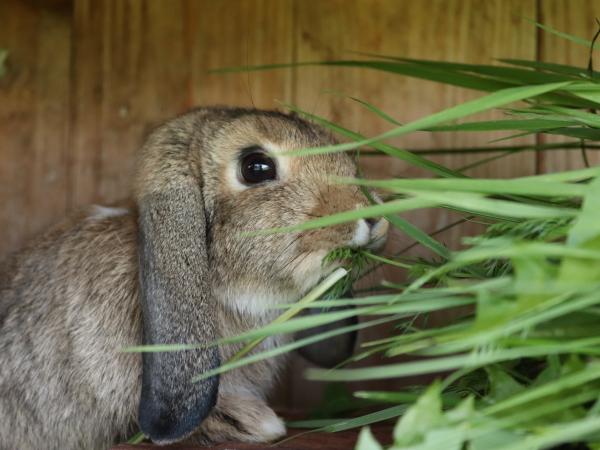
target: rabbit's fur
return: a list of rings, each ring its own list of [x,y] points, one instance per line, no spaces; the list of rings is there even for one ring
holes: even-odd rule
[[[159,127],[150,137],[140,153],[134,188],[134,201],[127,209],[92,208],[75,215],[7,260],[0,269],[0,449],[105,449],[137,432],[138,425],[159,444],[187,438],[204,444],[229,440],[268,441],[284,435],[286,429],[264,400],[283,362],[283,357],[262,361],[195,384],[188,383],[190,378],[227,360],[241,347],[235,345],[165,353],[123,353],[121,348],[143,344],[210,342],[267,324],[278,314],[268,306],[297,300],[327,272],[320,259],[331,249],[345,245],[365,245],[370,238],[357,222],[298,233],[243,235],[245,231],[291,225],[311,218],[365,205],[369,202],[356,186],[331,185],[328,176],[355,176],[355,167],[348,155],[339,154],[293,158],[277,158],[280,180],[246,188],[235,176],[240,149],[257,144],[272,152],[334,143],[325,131],[296,117],[277,112],[239,109],[210,108],[194,110]],[[288,337],[268,338],[256,351],[284,343]]]

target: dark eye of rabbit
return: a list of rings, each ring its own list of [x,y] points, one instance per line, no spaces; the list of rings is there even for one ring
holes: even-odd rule
[[[250,149],[242,155],[240,166],[241,175],[245,183],[250,184],[255,184],[276,179],[277,174],[275,161],[262,151],[255,149]]]

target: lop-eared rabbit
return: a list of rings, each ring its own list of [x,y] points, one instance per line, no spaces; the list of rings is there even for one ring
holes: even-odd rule
[[[388,227],[383,220],[360,220],[327,228],[281,234],[243,233],[254,230],[293,225],[312,218],[367,205],[368,200],[358,187],[332,183],[331,176],[352,177],[357,173],[353,159],[344,153],[298,157],[281,156],[284,151],[335,143],[326,131],[293,115],[272,111],[202,107],[172,120],[152,132],[139,154],[133,184],[133,200],[128,208],[91,207],[60,224],[5,261],[0,270],[0,450],[57,449],[105,449],[140,430],[155,443],[164,444],[183,440],[208,444],[229,441],[266,442],[285,435],[285,426],[265,402],[285,358],[266,360],[194,383],[192,378],[225,362],[241,347],[235,345],[156,353],[124,353],[122,348],[145,344],[210,343],[266,324],[279,314],[273,305],[296,301],[332,269],[321,263],[328,251],[340,247],[380,246]],[[304,354],[323,364],[336,364],[352,351],[352,336],[328,343],[324,351],[307,350]],[[266,339],[256,351],[283,344],[292,338],[283,336]]]

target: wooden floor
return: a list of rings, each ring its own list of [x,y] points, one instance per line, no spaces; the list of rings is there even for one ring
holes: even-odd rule
[[[297,432],[293,432],[289,437],[293,437],[281,443],[256,445],[258,444],[227,443],[216,446],[210,448],[214,450],[349,450],[354,448],[358,435],[358,430],[350,430],[336,433],[327,433],[319,432],[304,434]],[[127,445],[123,444],[112,448],[115,450],[149,450],[154,449],[177,450],[195,450],[207,447],[194,447],[178,445],[168,446],[157,446],[150,444]],[[371,428],[373,433],[380,443],[386,444],[390,443],[393,429],[391,426],[381,425],[377,425]]]

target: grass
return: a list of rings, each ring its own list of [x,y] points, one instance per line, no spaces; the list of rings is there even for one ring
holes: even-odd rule
[[[398,58],[393,56],[369,55],[367,59],[303,63],[298,65],[357,67],[431,80],[484,92],[480,97],[406,124],[364,100],[352,99],[390,125],[389,131],[369,138],[291,105],[285,105],[348,140],[344,144],[293,151],[292,156],[361,149],[361,155],[383,154],[428,171],[432,178],[410,179],[345,179],[336,181],[385,190],[387,202],[302,223],[293,230],[309,229],[380,215],[428,251],[429,257],[414,261],[399,255],[376,256],[365,253],[362,262],[405,269],[408,281],[400,284],[389,283],[361,298],[318,301],[311,306],[355,305],[357,309],[292,319],[249,332],[225,342],[247,342],[277,333],[289,333],[337,320],[349,314],[363,315],[362,327],[374,326],[388,319],[398,325],[390,335],[376,341],[365,342],[350,362],[378,354],[382,362],[355,369],[350,364],[332,370],[308,369],[309,379],[333,382],[399,378],[418,375],[437,377],[436,381],[393,392],[354,392],[356,406],[367,400],[375,409],[367,414],[328,420],[303,421],[301,425],[331,431],[363,426],[356,449],[361,450],[383,449],[365,425],[397,417],[391,449],[415,450],[494,450],[539,449],[556,447],[600,449],[600,167],[590,167],[580,170],[503,180],[473,178],[427,159],[430,154],[498,152],[497,158],[523,151],[579,150],[587,166],[587,152],[597,148],[600,137],[600,85],[592,67],[587,68],[506,58],[501,65],[478,65]],[[386,140],[419,131],[435,132],[471,132],[508,131],[512,137],[530,134],[562,136],[562,143],[512,146],[497,145],[468,149],[413,151],[389,144]],[[453,251],[397,215],[406,211],[429,208],[448,209],[462,216],[464,221],[476,220],[487,225],[483,233],[465,240],[463,249]],[[421,325],[430,312],[458,309],[462,312],[457,320],[434,328]],[[468,121],[471,115],[494,109],[504,111],[505,118],[495,121]],[[540,28],[593,49],[593,42],[537,24]],[[229,70],[272,70],[291,65],[273,65]],[[255,354],[237,361],[249,363],[263,356]],[[403,362],[386,362],[397,355],[410,356]],[[263,232],[289,232],[289,228]]]

